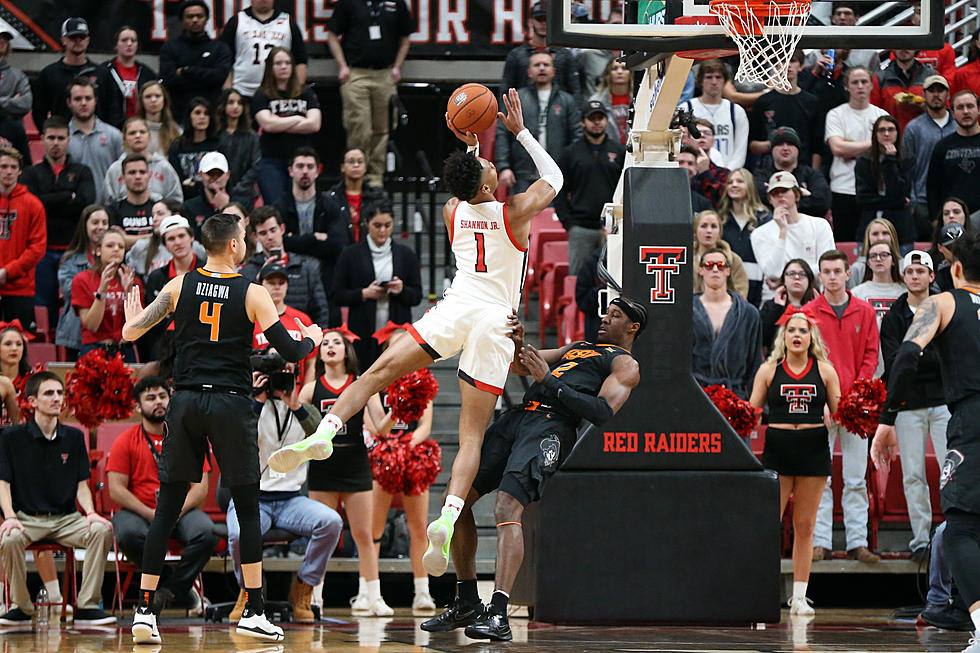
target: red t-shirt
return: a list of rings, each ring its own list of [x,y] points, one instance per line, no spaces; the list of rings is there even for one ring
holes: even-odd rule
[[[127,487],[140,502],[151,508],[156,509],[156,493],[159,488],[158,470],[155,460],[143,435],[141,424],[137,424],[118,436],[111,448],[106,465],[106,471],[124,474],[129,477]],[[155,435],[147,432],[159,455],[162,450],[163,435]],[[207,456],[204,463],[203,472],[209,472],[211,467]]]
[[[125,321],[124,307],[126,295],[117,277],[110,282],[108,290],[104,295],[105,301],[105,309],[102,320],[96,333],[88,331],[82,324],[82,344],[89,344],[107,340],[119,343],[122,339],[121,331]],[[87,269],[76,275],[72,282],[71,291],[72,305],[78,314],[80,309],[90,308],[95,300],[94,294],[99,288],[101,274],[92,269]],[[137,278],[133,282],[139,287],[142,296],[143,290],[141,281]]]
[[[51,165],[52,170],[56,180],[65,167],[64,163],[60,165]]]
[[[138,77],[138,67],[135,65],[128,67],[121,65],[118,60],[114,60],[114,67],[120,78],[123,82],[126,111],[126,117],[129,118],[136,115],[136,109]]]
[[[631,103],[630,96],[626,94],[611,94],[611,118],[616,124],[619,130],[621,137],[621,144],[625,145],[628,131],[628,120],[629,108]]]
[[[362,194],[356,194],[346,193],[346,196],[350,211],[350,217],[353,230],[354,242],[359,242],[360,238],[360,214],[362,199]]]
[[[297,328],[294,318],[299,318],[302,323],[307,326],[311,325],[314,323],[309,316],[298,310],[286,305],[285,312],[280,315],[280,321],[284,326],[291,337],[297,341],[301,341],[303,338],[301,331]],[[255,322],[253,337],[253,349],[263,349],[270,345],[258,322]],[[304,366],[306,361],[317,355],[317,347],[298,365],[299,373],[298,384],[301,388],[305,381]]]

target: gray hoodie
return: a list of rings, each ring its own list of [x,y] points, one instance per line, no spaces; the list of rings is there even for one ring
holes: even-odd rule
[[[5,118],[19,118],[25,115],[31,110],[33,97],[28,79],[22,71],[11,66],[7,60],[3,58],[0,62],[0,110]]]
[[[947,123],[941,128],[926,112],[912,120],[907,124],[902,136],[902,148],[914,156],[914,164],[910,173],[912,180],[910,201],[914,204],[927,205],[927,175],[933,150],[938,141],[956,131],[956,124],[951,112],[947,112]]]
[[[179,177],[167,158],[154,151],[149,163],[150,177],[149,185],[151,196],[154,200],[159,199],[175,199],[183,203],[183,192]],[[126,198],[127,191],[122,179],[122,162],[126,155],[125,153],[110,165],[105,176],[102,197],[102,201],[107,204]]]

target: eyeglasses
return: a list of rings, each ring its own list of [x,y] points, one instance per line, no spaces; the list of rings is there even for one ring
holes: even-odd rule
[[[880,127],[876,129],[877,133],[893,133],[897,132],[897,128],[893,126],[889,127]]]
[[[801,279],[807,276],[804,271],[788,271],[784,273],[784,277],[789,278],[794,278]]]
[[[891,253],[887,252],[881,253],[874,253],[869,255],[868,258],[870,260],[883,260],[891,258]]]
[[[709,271],[715,269],[721,271],[729,268],[729,265],[727,263],[718,261],[710,261],[708,262],[702,262],[700,266],[702,268]]]

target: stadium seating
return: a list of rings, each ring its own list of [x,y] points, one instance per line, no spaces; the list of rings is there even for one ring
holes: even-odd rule
[[[584,315],[579,309],[576,303],[575,296],[576,276],[570,275],[565,277],[563,291],[558,300],[556,309],[559,314],[558,324],[558,348],[585,339],[584,326]]]
[[[544,346],[544,337],[546,326],[557,326],[558,318],[557,301],[561,294],[564,286],[564,280],[568,275],[568,244],[565,240],[545,243],[542,248],[542,255],[538,265],[539,285],[539,325],[541,346]]]
[[[847,255],[849,263],[849,265],[853,265],[858,257],[858,249],[859,243],[851,241],[836,242],[836,247]],[[813,270],[815,276],[819,270]]]

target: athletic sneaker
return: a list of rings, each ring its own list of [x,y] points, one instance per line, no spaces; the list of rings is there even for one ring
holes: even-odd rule
[[[138,608],[135,612],[131,630],[134,644],[160,644],[162,640],[158,628],[155,614],[149,608]]]
[[[239,621],[236,630],[238,634],[276,641],[280,641],[284,639],[284,634],[282,629],[268,621],[264,614],[256,615],[246,606],[241,619]]]
[[[970,639],[967,648],[963,649],[962,653],[980,653],[980,633],[975,633]]]
[[[363,593],[351,598],[350,600],[351,614],[355,616],[369,616],[369,603],[367,594]]]
[[[466,602],[457,596],[447,610],[441,614],[420,624],[421,630],[429,632],[447,632],[470,625],[480,617],[484,609],[481,603],[472,604]]]
[[[507,616],[491,604],[487,606],[482,615],[472,624],[465,628],[464,633],[467,637],[475,639],[489,639],[495,641],[512,641],[512,634]]]
[[[1,616],[0,617],[0,625],[9,626],[18,626],[31,625],[33,620],[32,615],[27,614],[18,608],[13,608]]]
[[[928,604],[920,614],[917,621],[923,624],[946,630],[962,631],[967,632],[972,631],[974,627],[969,613],[953,603],[948,603],[944,605]]]
[[[332,441],[336,434],[337,428],[324,419],[312,435],[296,443],[282,447],[271,455],[268,462],[270,468],[277,473],[288,473],[293,471],[305,462],[312,460],[322,460],[330,457],[333,451]]]
[[[107,625],[116,623],[116,617],[97,608],[92,609],[80,609],[75,613],[74,622],[75,626],[84,625]]]
[[[434,615],[436,611],[436,607],[433,599],[428,592],[416,593],[413,600],[412,609],[413,615],[418,616],[423,616]]]
[[[451,513],[448,509],[443,511],[439,518],[428,525],[427,534],[429,543],[428,547],[422,558],[423,567],[429,575],[437,577],[443,575],[447,569],[450,555],[449,549],[454,527]]]
[[[806,596],[800,596],[798,597],[792,597],[788,603],[790,609],[789,612],[791,616],[813,616],[815,611],[811,604],[812,603]]]

